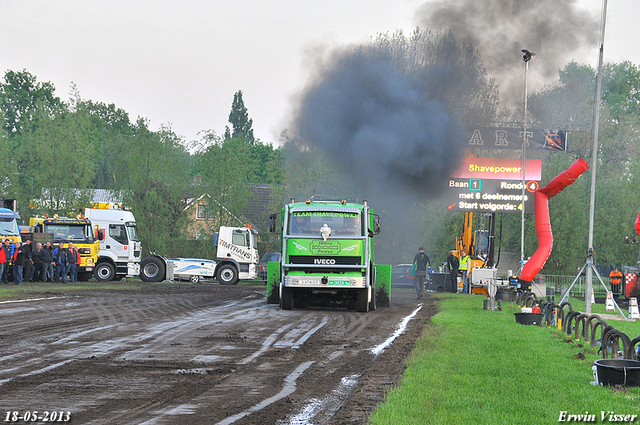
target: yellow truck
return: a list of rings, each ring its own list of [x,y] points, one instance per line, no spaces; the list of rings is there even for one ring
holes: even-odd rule
[[[66,217],[59,217],[57,214],[52,217],[46,215],[42,217],[38,216],[29,218],[29,231],[35,234],[42,233],[48,233],[53,235],[53,243],[56,248],[60,242],[66,244],[72,243],[79,253],[81,258],[81,262],[78,271],[78,281],[88,281],[95,269],[100,247],[100,239],[95,237],[92,226],[91,221],[80,214],[76,218]]]

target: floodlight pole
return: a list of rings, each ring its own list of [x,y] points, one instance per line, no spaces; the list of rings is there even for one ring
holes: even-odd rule
[[[598,69],[596,84],[596,95],[594,119],[594,141],[592,157],[592,171],[590,205],[589,228],[589,235],[587,255],[586,281],[585,290],[585,313],[591,314],[591,300],[594,262],[593,261],[594,250],[593,241],[596,179],[596,173],[598,158],[598,143],[599,121],[601,102],[601,92],[604,40],[606,18],[607,0],[603,0],[599,46]]]
[[[524,102],[523,125],[522,158],[522,192],[521,231],[521,243],[520,270],[522,270],[524,263],[524,246],[525,224],[525,202],[526,180],[526,156],[527,134],[527,100],[528,96],[527,91],[527,87],[528,65],[531,55],[524,54],[523,59],[525,64],[524,81]]]

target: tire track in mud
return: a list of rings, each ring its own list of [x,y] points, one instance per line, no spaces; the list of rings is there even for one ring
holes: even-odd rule
[[[338,309],[298,309],[286,312],[264,302],[264,288],[175,285],[150,288],[146,294],[100,293],[83,302],[72,315],[87,324],[75,326],[58,316],[66,308],[61,304],[45,308],[59,341],[41,342],[31,359],[20,359],[19,351],[0,352],[14,361],[15,370],[0,377],[0,407],[14,409],[23,400],[38,400],[38,409],[53,407],[72,411],[77,423],[104,424],[108,423],[139,424],[217,423],[226,420],[238,425],[284,423],[288,420],[306,420],[298,423],[330,423],[340,416],[360,424],[384,394],[380,388],[396,383],[401,373],[391,366],[407,355],[415,336],[397,338],[404,350],[390,348],[374,359],[370,349],[387,338],[401,316],[414,308],[402,305],[365,314]],[[33,320],[34,309],[22,313],[26,321]],[[376,402],[352,401],[364,397],[378,397]],[[17,340],[18,335],[12,334],[9,339]],[[34,324],[33,333],[41,332]]]

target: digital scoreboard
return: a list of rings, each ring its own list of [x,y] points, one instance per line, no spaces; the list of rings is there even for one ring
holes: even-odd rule
[[[527,160],[525,170],[525,183],[524,200],[522,194],[522,178],[523,174],[522,161],[511,159],[464,158],[463,163],[448,181],[447,196],[447,207],[449,211],[456,212],[511,213],[521,213],[524,206],[525,214],[532,214],[534,210],[534,201],[533,192],[539,188],[541,173],[541,160]]]

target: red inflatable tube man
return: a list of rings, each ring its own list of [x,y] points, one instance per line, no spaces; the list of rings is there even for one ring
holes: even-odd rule
[[[518,280],[524,282],[531,282],[533,279],[544,266],[551,252],[553,244],[553,237],[551,229],[548,202],[549,199],[559,193],[566,187],[574,182],[582,173],[588,169],[588,165],[583,159],[579,158],[566,170],[561,173],[553,179],[544,187],[537,190],[534,195],[535,203],[535,210],[536,232],[538,239],[539,246],[534,254],[523,267]],[[635,226],[638,228],[638,221]]]
[[[639,236],[640,236],[640,209],[638,215],[638,216],[635,223],[635,228]]]

